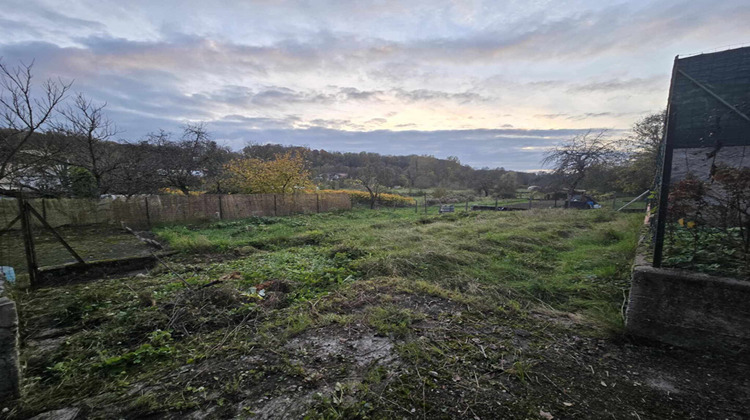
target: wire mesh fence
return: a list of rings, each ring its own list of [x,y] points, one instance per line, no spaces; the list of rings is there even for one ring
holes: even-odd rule
[[[674,267],[741,277],[750,277],[750,156],[746,156],[750,139],[750,47],[675,60],[667,115],[666,132],[661,151],[663,155],[657,184],[658,198],[658,216],[652,222],[654,245],[654,266]]]

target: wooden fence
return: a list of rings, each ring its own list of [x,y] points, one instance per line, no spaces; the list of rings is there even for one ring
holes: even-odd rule
[[[127,200],[123,198],[91,199],[32,199],[27,201],[54,227],[99,224],[117,224],[123,222],[130,227],[147,228],[155,224],[166,223],[240,219],[255,216],[284,216],[294,214],[326,212],[336,210],[351,209],[351,202],[348,194],[332,193],[304,193],[300,194],[213,195],[209,194],[194,196],[160,195],[133,197]],[[18,216],[18,202],[14,199],[1,199],[0,204],[0,230]]]

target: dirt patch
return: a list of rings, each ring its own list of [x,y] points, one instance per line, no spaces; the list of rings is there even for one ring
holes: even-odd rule
[[[315,403],[315,397],[319,394],[328,394],[332,391],[329,387],[325,386],[315,391],[300,392],[301,389],[295,388],[289,393],[272,398],[265,397],[255,401],[255,405],[260,408],[251,408],[243,402],[238,407],[238,412],[245,412],[251,419],[264,420],[292,418],[303,418],[308,409]]]
[[[291,351],[293,355],[301,360],[307,361],[311,360],[318,363],[325,363],[329,362],[338,363],[344,362],[356,367],[363,368],[373,364],[392,365],[396,360],[393,343],[389,338],[377,336],[369,330],[350,336],[343,337],[334,330],[321,329],[313,331],[290,341],[285,348]]]

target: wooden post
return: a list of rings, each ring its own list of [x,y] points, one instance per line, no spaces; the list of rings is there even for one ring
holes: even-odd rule
[[[183,208],[183,221],[187,221],[189,220],[188,211],[190,207],[190,196],[189,194],[185,196],[185,200]],[[176,197],[180,198],[182,197],[178,196]]]
[[[274,203],[273,212],[274,216],[277,216],[277,198],[275,193],[273,196],[273,205]]]
[[[424,196],[424,213],[427,214],[427,194],[425,191]]]
[[[532,207],[532,199],[530,196],[529,201],[528,208],[531,209]]]
[[[80,256],[62,237],[31,205],[27,203],[26,207],[29,213],[34,215],[45,228],[50,231],[53,235],[70,253],[80,264],[85,264],[85,261]]]
[[[418,202],[418,201],[415,197],[414,202],[415,200],[415,213],[418,214],[419,207]]]
[[[498,200],[496,197],[495,206],[496,210],[498,206]]]
[[[22,230],[24,241],[24,246],[27,262],[30,285],[32,288],[37,286],[37,263],[35,251],[33,234],[30,223],[29,213],[26,201],[20,197],[18,198],[19,210],[19,215],[21,216]]]
[[[316,191],[316,213],[320,213],[320,204],[319,195]]]
[[[218,194],[218,202],[219,216],[220,220],[223,220],[224,216],[223,215],[223,209],[222,198],[222,194]]]
[[[617,198],[616,193],[617,192],[613,193],[613,202],[612,207],[614,211],[616,208],[616,200]]]
[[[144,198],[146,217],[147,223],[149,230],[152,227],[151,222],[149,206],[148,200],[148,196],[145,196]]]
[[[465,207],[465,211],[468,212],[469,206],[469,202],[467,199]]]

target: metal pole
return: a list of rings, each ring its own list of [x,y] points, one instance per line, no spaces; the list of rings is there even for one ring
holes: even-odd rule
[[[616,210],[619,211],[629,206],[629,205],[642,198],[642,197],[650,192],[650,190],[647,190],[645,191],[637,197],[632,200],[623,206]]]
[[[675,122],[675,113],[673,101],[675,79],[677,75],[678,57],[675,57],[669,96],[666,127],[664,138],[664,151],[661,182],[659,196],[659,203],[657,211],[657,222],[654,243],[653,267],[661,267],[663,258],[663,251],[664,237],[668,207],[668,199],[672,167],[673,153],[674,146],[673,141]]]

